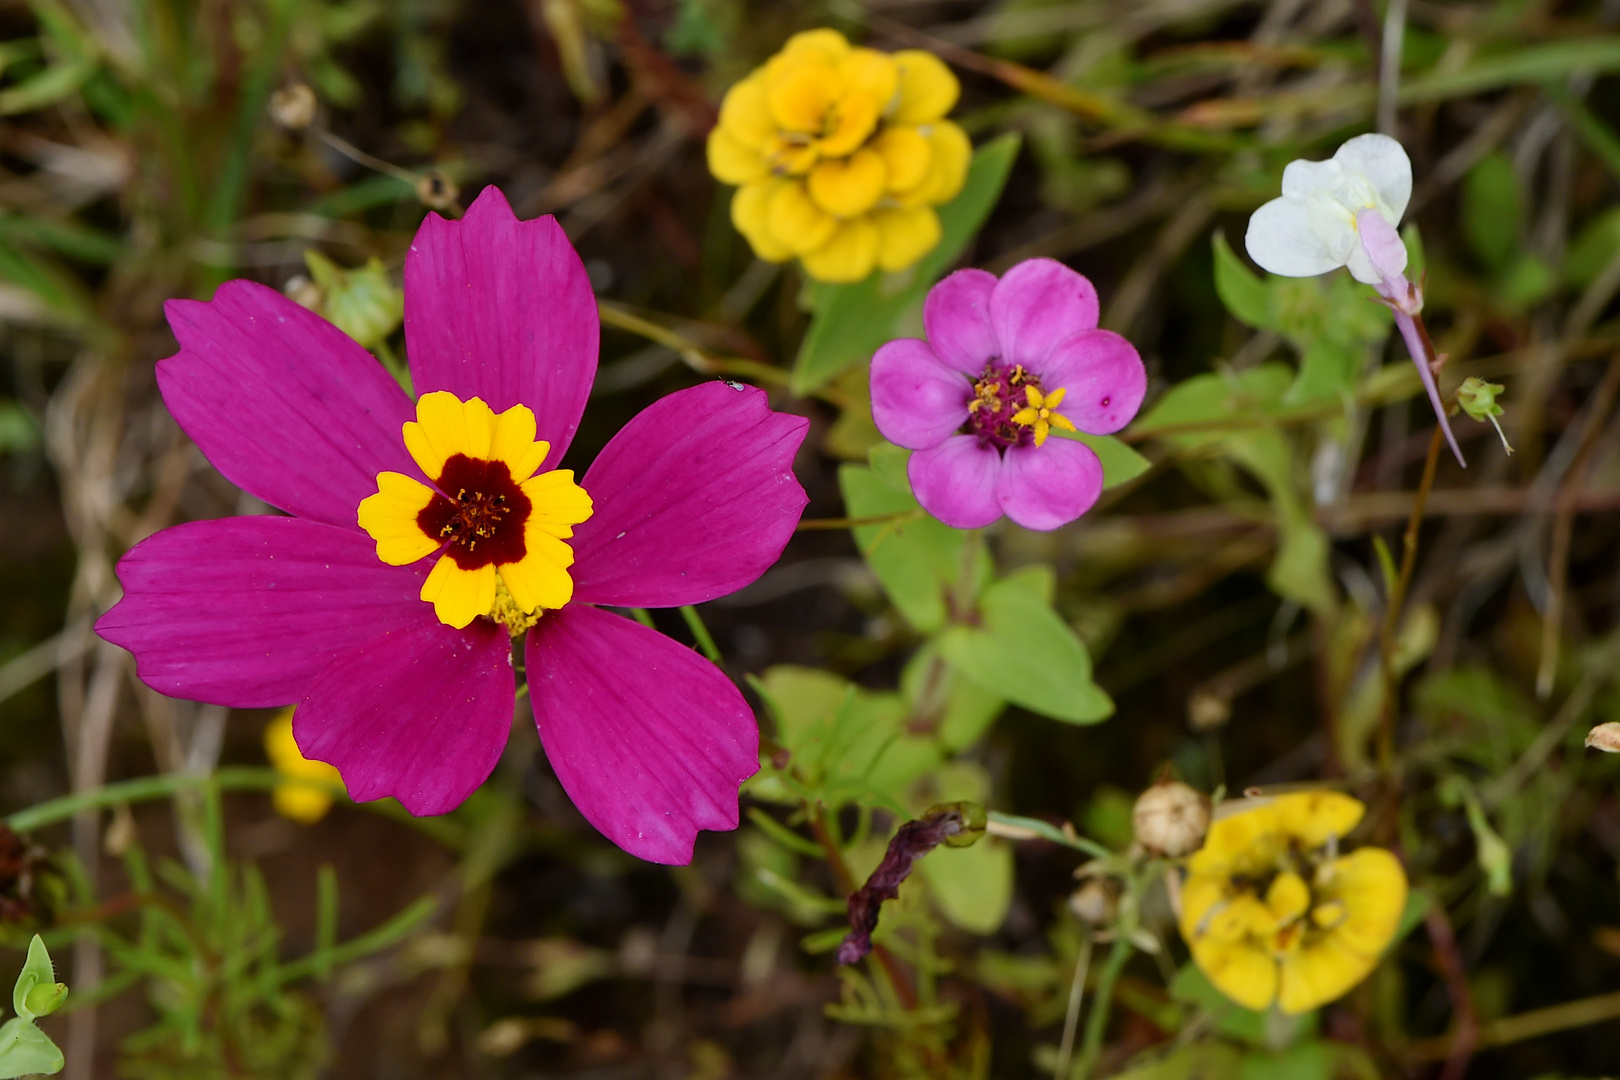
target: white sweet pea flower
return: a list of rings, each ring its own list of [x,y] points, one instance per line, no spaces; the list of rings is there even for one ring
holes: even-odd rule
[[[1264,204],[1251,216],[1246,237],[1246,249],[1257,264],[1273,274],[1294,277],[1317,276],[1346,265],[1357,281],[1377,286],[1387,280],[1363,245],[1357,218],[1362,211],[1375,210],[1391,228],[1399,224],[1412,192],[1412,163],[1400,143],[1384,134],[1364,134],[1346,141],[1328,161],[1293,160],[1283,172],[1281,197]],[[1384,271],[1404,272],[1406,257],[1402,247],[1397,265],[1383,264]]]

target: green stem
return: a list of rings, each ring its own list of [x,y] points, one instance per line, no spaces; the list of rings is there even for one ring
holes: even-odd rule
[[[711,662],[720,665],[723,661],[720,651],[695,607],[691,605],[685,605],[679,609],[688,627],[692,633],[700,649]]]
[[[1100,1054],[1108,1020],[1114,987],[1124,965],[1133,950],[1131,942],[1122,937],[1115,941],[1098,981],[1091,1012],[1088,1017],[1082,1050],[1071,1075],[1074,1080],[1088,1080]]]

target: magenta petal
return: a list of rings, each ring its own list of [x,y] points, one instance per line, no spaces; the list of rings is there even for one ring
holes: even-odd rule
[[[976,376],[982,373],[990,360],[1001,355],[1002,351],[990,317],[990,299],[998,280],[992,273],[968,267],[952,273],[932,288],[926,297],[923,319],[928,340],[941,362],[962,373]]]
[[[792,461],[809,428],[806,418],[771,411],[763,390],[717,380],[670,394],[639,413],[607,443],[581,482],[594,501],[593,516],[575,529],[574,600],[633,607],[671,607],[697,603],[733,592],[756,580],[780,555],[798,523],[808,499],[792,470]]]
[[[294,737],[305,756],[337,766],[350,795],[359,802],[394,796],[415,816],[443,814],[459,806],[492,772],[510,735],[515,697],[510,638],[504,628],[483,618],[458,631],[433,619],[352,646],[352,650],[327,667],[307,690],[294,715]]]
[[[990,299],[990,317],[1002,350],[1001,358],[1008,363],[1037,367],[1055,345],[1065,337],[1097,326],[1099,307],[1096,291],[1088,279],[1053,259],[1040,258],[1023,261],[1009,270],[998,282]]]
[[[1121,429],[1134,418],[1144,398],[1147,384],[1145,368],[1135,347],[1113,331],[1095,329],[1080,332],[1060,341],[1037,371],[1047,392],[1062,387],[1067,392],[1058,410],[1082,431],[1093,434],[1110,434]]]
[[[925,449],[936,445],[961,427],[968,420],[968,404],[973,396],[972,384],[961,373],[943,365],[927,343],[913,338],[890,341],[878,350],[872,360],[870,379],[872,416],[880,432],[891,442],[909,449]]]
[[[596,371],[600,336],[596,302],[583,264],[553,216],[519,222],[499,189],[487,186],[459,221],[448,221],[430,212],[417,232],[406,260],[404,325],[414,387],[418,395],[445,389],[464,400],[478,396],[498,412],[520,403],[535,411],[539,438],[552,443],[544,468],[553,468],[574,436]]]
[[[925,510],[940,521],[957,528],[975,528],[990,524],[1003,514],[996,500],[997,479],[1003,468],[1000,452],[970,435],[952,436],[933,448],[916,452],[909,459],[907,471],[914,495]]]
[[[1095,503],[1103,488],[1103,469],[1095,453],[1082,442],[1051,436],[1039,447],[1032,445],[1010,448],[1006,455],[996,488],[996,500],[1009,518],[1025,528],[1041,531],[1052,530],[1079,517]]]
[[[245,280],[221,284],[212,301],[169,300],[165,312],[182,351],[156,365],[157,381],[170,412],[216,468],[233,483],[288,513],[355,529],[358,503],[376,490],[376,473],[389,469],[419,476],[400,437],[403,423],[414,417],[410,401],[380,363],[340,330],[272,289]]]
[[[362,533],[315,522],[276,516],[254,516],[187,523],[162,531],[130,549],[117,566],[125,596],[97,622],[97,633],[135,654],[138,676],[149,686],[167,695],[241,708],[275,707],[297,702],[324,667],[363,641],[395,628],[435,621],[432,607],[417,596],[428,567],[390,567],[377,561],[374,542]]]
[[[587,606],[574,604],[547,614],[528,635],[526,669],[540,737],[558,779],[582,814],[605,836],[631,854],[659,864],[690,863],[697,830],[732,830],[739,824],[738,787],[758,770],[758,732],[754,716],[739,692],[716,666],[674,641],[631,620]]]

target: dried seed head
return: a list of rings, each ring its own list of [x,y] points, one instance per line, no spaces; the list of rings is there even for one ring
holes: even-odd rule
[[[459,192],[457,185],[442,173],[436,170],[429,170],[421,175],[417,183],[416,194],[420,202],[431,209],[440,210],[449,209],[455,205]]]
[[[1231,715],[1231,699],[1226,695],[1205,689],[1199,689],[1188,698],[1188,722],[1193,731],[1202,733],[1218,729],[1227,723]]]
[[[310,126],[316,118],[318,101],[312,89],[304,83],[294,83],[272,92],[269,104],[269,111],[273,122],[290,131],[300,131]]]
[[[304,308],[319,312],[324,302],[325,296],[324,290],[307,276],[298,273],[288,280],[283,287],[284,294]]]
[[[1585,745],[1590,748],[1594,748],[1607,753],[1620,753],[1620,722],[1607,722],[1596,726],[1591,729],[1585,739]]]
[[[1166,779],[1153,785],[1139,797],[1133,810],[1132,821],[1136,839],[1153,854],[1179,858],[1190,853],[1200,846],[1210,822],[1210,806],[1207,797],[1183,783]]]
[[[1111,924],[1118,909],[1117,888],[1107,879],[1092,878],[1080,886],[1069,898],[1069,906],[1074,915],[1083,922],[1093,927],[1101,927]]]

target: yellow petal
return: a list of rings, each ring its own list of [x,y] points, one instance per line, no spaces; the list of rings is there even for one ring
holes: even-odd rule
[[[813,58],[829,65],[838,63],[851,51],[848,41],[839,31],[828,28],[819,28],[794,34],[784,45],[779,55],[785,58]]]
[[[457,565],[451,555],[447,554],[440,557],[421,587],[420,599],[434,604],[435,613],[442,623],[457,629],[463,629],[479,616],[488,613],[495,603],[496,569],[492,563],[472,570],[464,570]]]
[[[311,760],[304,757],[294,738],[292,724],[293,708],[280,711],[264,730],[264,743],[267,756],[273,768],[287,780],[273,788],[273,803],[278,813],[293,820],[308,824],[319,820],[329,809],[333,801],[332,787],[342,788],[341,776],[336,768],[325,762]]]
[[[899,74],[895,60],[890,55],[868,48],[852,48],[837,66],[847,94],[862,94],[873,102],[876,116],[882,116],[896,97],[899,85]]]
[[[357,524],[376,541],[378,558],[387,564],[398,566],[414,562],[437,550],[442,541],[425,533],[416,521],[434,495],[433,490],[411,477],[395,472],[382,472],[377,477],[379,491],[362,501],[357,510]]]
[[[808,174],[807,186],[810,196],[821,209],[840,218],[851,218],[863,214],[875,205],[884,192],[886,181],[886,168],[880,155],[869,149],[861,149],[848,158],[823,161]]]
[[[504,462],[508,467],[512,480],[520,483],[532,476],[543,461],[550,448],[548,441],[536,441],[536,422],[533,412],[524,405],[515,405],[495,417],[491,441],[490,458]]]
[[[1049,413],[1048,420],[1052,426],[1061,430],[1072,431],[1077,430],[1074,424],[1066,417],[1060,413],[1053,412]]]
[[[857,92],[842,97],[827,115],[823,136],[814,144],[821,157],[843,157],[853,152],[863,144],[876,128],[880,116],[878,103],[866,94]]]
[[[959,95],[959,83],[947,66],[934,54],[919,50],[904,50],[894,54],[893,58],[899,73],[899,100],[891,116],[892,122],[900,124],[920,124],[941,119],[954,107]]]
[[[820,158],[819,143],[807,140],[804,136],[788,137],[776,134],[769,142],[765,156],[766,165],[770,174],[778,176],[802,176],[808,173]]]
[[[889,126],[877,134],[869,144],[871,148],[882,156],[888,171],[888,192],[897,194],[910,191],[923,181],[928,174],[932,156],[931,143],[917,128]]]
[[[1309,944],[1282,960],[1277,998],[1278,1007],[1285,1013],[1296,1014],[1309,1011],[1340,997],[1365,978],[1377,964],[1376,957],[1363,956],[1345,947],[1335,934],[1329,934],[1320,941]]]
[[[313,824],[325,816],[334,801],[332,795],[324,789],[304,783],[290,782],[275,785],[272,792],[273,805],[277,813],[284,817],[302,824]]]
[[[553,470],[526,480],[520,484],[520,489],[531,502],[530,516],[526,527],[543,526],[551,535],[565,539],[573,535],[571,526],[587,520],[593,512],[593,502],[588,493],[574,482],[572,470]],[[561,565],[572,565],[572,554]]]
[[[1285,832],[1299,841],[1302,846],[1309,848],[1319,847],[1327,843],[1330,837],[1341,838],[1350,832],[1362,818],[1365,808],[1359,800],[1337,791],[1316,790],[1277,796],[1274,806],[1278,821]]]
[[[723,98],[719,116],[719,125],[735,143],[746,149],[762,152],[777,129],[768,108],[763,77],[757,73],[731,87]]]
[[[544,550],[532,545],[523,560],[500,566],[499,572],[514,600],[526,614],[539,608],[554,610],[562,607],[572,598],[573,584],[569,571],[547,559]],[[550,541],[566,549],[558,540]]]
[[[1251,893],[1242,893],[1213,908],[1205,919],[1204,936],[1212,940],[1230,942],[1243,941],[1253,937],[1267,937],[1277,929],[1277,920],[1269,908]]]
[[[812,278],[829,283],[851,283],[863,280],[871,273],[876,261],[877,230],[868,218],[862,217],[842,223],[828,241],[816,250],[801,254],[801,263]]]
[[[1013,417],[1013,422],[1025,426],[1029,426],[1035,424],[1039,418],[1039,412],[1036,408],[1026,407],[1015,413]]]
[[[1345,919],[1332,933],[1349,947],[1362,953],[1373,955],[1380,953],[1393,938],[1406,904],[1408,885],[1403,868],[1392,853],[1382,848],[1363,847],[1347,856],[1332,860],[1319,868],[1317,876],[1318,893],[1322,899],[1342,901],[1345,909]]]
[[[403,436],[408,451],[429,478],[436,479],[441,475],[446,461],[458,453],[472,458],[487,459],[494,422],[494,412],[478,397],[465,402],[445,390],[424,394],[417,402],[417,420],[403,425]]]
[[[1025,385],[1025,391],[1026,399],[1031,407],[1038,409],[1042,408],[1044,404],[1042,392],[1036,387],[1032,385]]]
[[[1229,892],[1229,880],[1223,876],[1191,875],[1182,885],[1179,926],[1183,939],[1190,944],[1207,931],[1207,919],[1215,905],[1226,902]]]
[[[838,228],[838,221],[817,206],[808,193],[804,183],[795,181],[782,184],[775,189],[767,208],[766,224],[771,236],[795,253],[800,254],[817,249],[827,244]]]
[[[731,210],[733,224],[748,241],[758,257],[767,261],[781,263],[792,257],[793,251],[775,238],[769,227],[768,207],[771,198],[779,186],[787,181],[770,180],[740,187],[733,196]]]
[[[784,65],[767,83],[766,102],[772,119],[781,130],[820,136],[840,95],[841,83],[834,68],[827,64],[808,61]]]
[[[1311,896],[1309,887],[1297,873],[1286,871],[1277,875],[1267,890],[1265,900],[1267,906],[1281,924],[1295,920],[1305,913],[1310,905]]]
[[[1044,404],[1049,409],[1058,409],[1066,396],[1066,387],[1059,387],[1044,394]]]
[[[972,145],[964,132],[951,121],[939,121],[928,126],[925,132],[930,144],[931,157],[928,177],[899,200],[903,206],[941,205],[955,198],[963,186],[972,156]]]
[[[886,272],[897,272],[914,264],[939,244],[942,234],[939,218],[933,207],[919,207],[912,209],[884,209],[873,214],[872,219],[878,231],[878,266]]]
[[[1261,874],[1273,869],[1285,840],[1279,828],[1271,801],[1258,799],[1236,801],[1222,805],[1206,836],[1203,847],[1188,860],[1188,869],[1195,874],[1223,874],[1238,872]]]
[[[1225,943],[1205,940],[1191,946],[1193,960],[1216,988],[1243,1007],[1257,1011],[1266,1010],[1276,997],[1278,980],[1277,964],[1258,946],[1245,943]]]
[[[706,153],[709,170],[715,178],[723,183],[739,185],[762,179],[769,175],[770,169],[763,155],[756,150],[746,146],[734,137],[722,126],[717,126],[710,132],[706,145]]]

